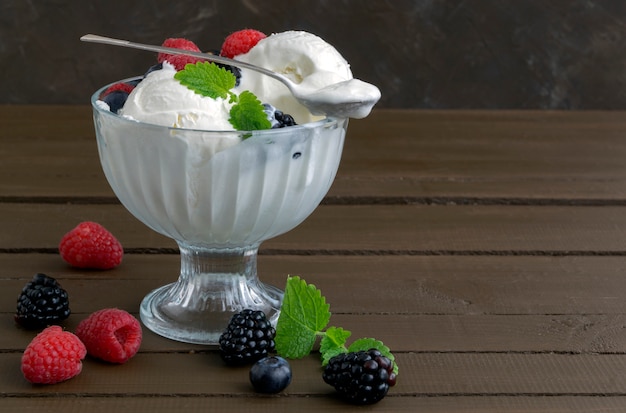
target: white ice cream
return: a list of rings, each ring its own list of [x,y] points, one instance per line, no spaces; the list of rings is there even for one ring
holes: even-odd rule
[[[226,99],[219,98],[215,99],[203,96],[182,85],[178,80],[174,79],[176,71],[173,66],[165,62],[162,69],[151,72],[130,94],[119,114],[139,121],[169,127],[188,129],[211,130],[235,130],[229,122],[229,111],[233,104]]]
[[[310,33],[302,31],[287,31],[268,36],[260,41],[247,53],[235,57],[235,59],[263,67],[284,75],[295,83],[313,91],[353,78],[349,64],[334,47],[319,37]],[[309,110],[295,100],[288,89],[280,82],[262,74],[242,68],[242,79],[238,89],[251,91],[263,101],[271,104],[284,112],[292,115],[297,123],[301,124],[320,119],[322,117],[312,115]]]
[[[237,56],[236,60],[257,65],[284,75],[304,90],[321,100],[321,104],[314,105],[321,110],[312,112],[294,98],[288,88],[279,81],[254,71],[242,68],[241,84],[232,90],[236,95],[247,89],[255,94],[261,102],[270,104],[280,110],[293,116],[299,125],[322,119],[317,113],[333,113],[339,117],[366,117],[372,107],[364,107],[357,102],[367,100],[375,103],[380,96],[379,90],[373,86],[354,79],[348,63],[334,47],[316,35],[302,31],[287,31],[268,36],[257,43],[248,53]],[[234,130],[229,121],[229,113],[233,103],[226,99],[214,99],[200,95],[182,85],[174,76],[176,72],[174,67],[165,62],[162,70],[152,71],[132,92],[119,114],[139,121],[176,128],[207,130]],[[341,112],[333,111],[337,104],[346,101],[358,103],[347,107],[347,111]]]

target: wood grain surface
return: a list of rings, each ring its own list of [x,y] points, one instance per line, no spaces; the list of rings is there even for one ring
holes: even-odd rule
[[[384,341],[396,354],[400,368],[399,384],[371,411],[392,412],[620,412],[626,410],[626,179],[625,112],[515,112],[378,110],[369,118],[351,123],[339,175],[322,205],[299,228],[262,244],[258,261],[260,279],[281,288],[288,275],[299,275],[320,288],[331,305],[331,323],[353,331],[353,337],[373,336]],[[58,279],[70,295],[73,315],[63,324],[71,332],[82,318],[102,307],[120,307],[135,314],[145,293],[178,277],[179,261],[175,242],[146,228],[119,204],[101,173],[88,107],[66,106],[4,106],[0,112],[0,330],[0,409],[4,411],[109,412],[120,408],[140,412],[229,410],[234,411],[363,411],[340,402],[322,380],[318,353],[292,362],[294,381],[283,394],[265,398],[254,393],[247,382],[248,369],[224,367],[214,348],[169,341],[146,330],[140,353],[126,365],[113,366],[88,358],[80,377],[52,386],[31,386],[19,372],[21,352],[36,333],[17,328],[13,320],[17,294],[35,272],[44,272]],[[109,271],[89,271],[69,268],[55,250],[62,234],[82,220],[99,220],[119,238],[127,251],[122,266]]]

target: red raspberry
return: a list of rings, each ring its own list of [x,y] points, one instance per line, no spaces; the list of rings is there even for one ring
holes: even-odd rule
[[[233,33],[226,37],[222,46],[220,53],[220,55],[229,58],[233,58],[238,55],[246,53],[261,40],[267,36],[263,33],[253,29],[244,29]]]
[[[121,263],[123,256],[123,249],[120,243],[112,234],[99,224],[94,222],[83,222],[62,237],[59,246],[59,251],[61,256],[66,262],[75,267],[81,268],[102,269],[110,269],[115,267]]]
[[[109,94],[116,91],[122,91],[127,93],[130,94],[134,88],[134,86],[130,84],[122,82],[119,82],[112,85],[103,92],[101,94],[99,97],[101,99],[108,95]]]
[[[175,67],[177,71],[183,70],[188,63],[195,64],[196,62],[206,60],[197,57],[182,55],[178,55],[163,53],[159,53],[157,59],[159,63],[167,61]],[[198,52],[201,51],[196,44],[189,40],[182,38],[168,38],[163,42],[162,46],[167,47]]]
[[[141,326],[138,320],[126,311],[114,308],[100,310],[93,313],[87,318],[81,321],[77,327],[76,331],[76,335],[82,340],[86,347],[89,355],[111,363],[124,363],[135,355],[139,349],[142,339],[142,333]]]
[[[85,346],[76,335],[63,330],[58,326],[52,326],[45,329],[33,339],[24,351],[21,361],[21,369],[25,378],[31,383],[44,384],[53,384],[67,380],[79,374],[82,369],[82,361],[86,354]]]

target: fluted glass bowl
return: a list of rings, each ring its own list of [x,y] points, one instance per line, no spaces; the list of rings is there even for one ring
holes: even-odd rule
[[[320,203],[334,180],[340,161],[348,119],[329,119],[298,126],[250,132],[185,130],[154,125],[128,119],[104,109],[97,99],[106,86],[91,97],[100,161],[107,180],[120,201],[136,218],[155,231],[175,240],[179,246],[181,258],[181,270],[177,280],[149,293],[141,304],[140,315],[144,324],[157,334],[179,341],[201,344],[216,344],[232,314],[244,308],[252,308],[264,311],[273,323],[278,319],[283,291],[259,281],[256,268],[257,251],[261,242],[291,230],[308,217]]]

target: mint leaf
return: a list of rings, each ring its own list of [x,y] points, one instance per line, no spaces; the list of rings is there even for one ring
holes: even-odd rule
[[[381,341],[371,338],[362,338],[354,341],[348,348],[348,352],[365,351],[372,349],[376,349],[378,350],[391,361],[394,362],[394,370],[393,370],[396,375],[398,374],[398,367],[395,362],[395,358],[388,347],[384,345]]]
[[[326,331],[320,343],[320,352],[322,356],[322,365],[326,366],[331,358],[342,353],[348,352],[345,345],[347,339],[351,334],[351,332],[339,327],[329,327]]]
[[[252,92],[248,91],[243,91],[239,96],[237,103],[231,108],[229,121],[233,126],[237,130],[249,131],[254,130],[269,129],[271,128],[271,124],[267,117],[262,104]]]
[[[230,96],[232,100],[234,95],[230,90],[235,87],[236,79],[234,75],[229,71],[216,65],[211,62],[201,62],[187,64],[183,70],[177,72],[174,76],[175,79],[179,80],[181,84],[198,94],[216,99],[221,98],[225,99]]]
[[[278,354],[284,357],[296,359],[304,357],[310,353],[317,338],[326,327],[330,319],[330,314],[329,306],[319,290],[313,285],[307,283],[296,276],[288,277],[280,313],[276,328],[275,347]]]

